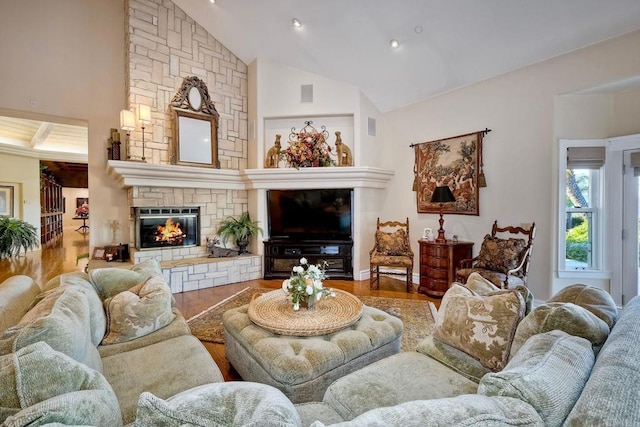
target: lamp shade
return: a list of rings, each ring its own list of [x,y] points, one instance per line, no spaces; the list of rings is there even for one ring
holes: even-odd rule
[[[147,124],[151,123],[151,121],[150,106],[140,104],[138,107],[138,121],[139,121],[143,124]]]
[[[451,190],[448,186],[437,186],[432,194],[431,203],[442,203],[455,202],[456,200]]]
[[[127,110],[122,110],[120,113],[120,126],[122,130],[129,131],[135,130],[135,121],[134,112]]]

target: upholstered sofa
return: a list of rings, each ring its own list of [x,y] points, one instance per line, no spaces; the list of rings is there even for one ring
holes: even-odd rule
[[[294,405],[274,387],[253,383],[220,383],[202,386],[165,400],[146,393],[140,399],[137,423],[142,426],[165,425],[245,425],[259,417],[257,425],[372,426],[640,426],[640,401],[637,390],[640,383],[640,297],[630,301],[618,320],[618,311],[610,296],[602,290],[576,284],[534,309],[528,304],[526,291],[496,291],[491,288],[457,289],[450,295],[445,297],[438,313],[435,329],[446,323],[449,309],[454,308],[454,315],[464,321],[467,314],[493,316],[501,322],[519,313],[525,316],[505,329],[512,331],[504,366],[497,366],[494,356],[482,361],[438,339],[437,330],[421,343],[416,351],[393,355],[338,379],[327,390],[322,401]],[[495,298],[507,300],[508,311],[498,308],[500,303],[476,300]],[[462,300],[470,310],[465,314],[456,298]],[[483,303],[487,310],[477,310]]]
[[[58,422],[64,425],[96,425],[115,426],[135,421],[139,396],[146,391],[162,399],[200,385],[223,381],[220,370],[199,340],[192,336],[184,318],[173,306],[173,297],[157,262],[152,260],[136,265],[130,270],[114,268],[96,269],[89,275],[79,272],[60,275],[41,287],[27,276],[13,276],[0,285],[0,424],[9,426],[36,425]]]
[[[610,296],[599,289],[577,285],[567,288],[542,305],[532,309],[527,289],[497,290],[481,282],[452,287],[442,300],[432,334],[413,351],[393,355],[342,377],[329,386],[321,401],[294,405],[282,392],[268,385],[245,382],[225,382],[204,347],[189,333],[183,320],[161,291],[165,312],[153,321],[156,328],[124,321],[117,308],[126,306],[135,313],[138,299],[152,298],[158,288],[144,288],[156,267],[143,264],[131,272],[100,271],[89,276],[74,274],[60,276],[40,289],[28,277],[14,277],[0,285],[0,418],[6,426],[71,425],[109,426],[130,423],[140,426],[215,426],[238,425],[282,426],[469,425],[624,426],[640,425],[640,297],[629,302],[620,315]],[[500,332],[486,327],[485,336],[468,335],[481,323],[496,322],[504,325]],[[473,345],[477,339],[491,341],[490,345]],[[117,319],[130,328],[112,324]],[[121,343],[118,334],[129,335]],[[504,337],[509,345],[500,345]]]

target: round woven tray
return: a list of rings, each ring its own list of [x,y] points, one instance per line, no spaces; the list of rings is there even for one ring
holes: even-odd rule
[[[293,305],[283,290],[276,290],[261,295],[250,303],[248,309],[248,316],[255,324],[267,330],[281,335],[296,336],[315,336],[329,334],[346,328],[356,322],[362,315],[362,302],[352,294],[339,290],[335,290],[336,297],[326,297],[316,303],[314,309],[301,308],[294,312]]]

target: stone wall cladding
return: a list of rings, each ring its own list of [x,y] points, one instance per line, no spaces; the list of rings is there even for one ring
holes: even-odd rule
[[[219,160],[221,169],[245,169],[247,165],[247,123],[248,119],[247,66],[204,29],[189,17],[170,0],[128,0],[125,4],[128,21],[128,29],[125,39],[128,44],[127,57],[128,68],[127,72],[128,100],[132,111],[139,103],[151,106],[152,123],[145,128],[145,157],[149,163],[169,164],[169,147],[173,132],[172,112],[168,104],[180,87],[185,77],[195,75],[206,82],[211,97],[220,115],[218,127]],[[131,136],[131,154],[134,159],[142,158],[142,131],[138,128]]]
[[[247,168],[247,112],[248,108],[247,79],[247,66],[170,0],[125,0],[127,58],[126,87],[130,109],[134,110],[138,104],[150,105],[152,121],[145,129],[145,159],[150,164],[170,164],[170,145],[173,134],[173,112],[168,104],[181,86],[183,79],[188,76],[198,76],[206,83],[211,97],[220,116],[218,126],[218,155],[221,169],[241,170]],[[229,216],[238,216],[248,209],[248,192],[244,190],[144,187],[129,188],[129,207],[197,206],[201,208],[201,247],[170,249],[138,252],[136,262],[153,256],[165,262],[206,256],[205,238],[214,236],[219,222]],[[133,160],[142,158],[142,131],[139,125],[130,137],[130,153]],[[134,241],[135,228],[132,219],[130,241]]]
[[[189,248],[168,248],[156,251],[152,250],[135,252],[148,257],[156,257],[162,261],[173,261],[204,256],[208,255],[205,244],[206,238],[215,236],[219,223],[229,216],[237,217],[248,210],[248,190],[201,189],[185,188],[155,187],[136,186],[128,188],[128,197],[129,207],[200,207],[201,246]],[[136,219],[132,217],[130,241],[135,241],[135,226],[133,222]],[[143,261],[143,258],[135,262]]]

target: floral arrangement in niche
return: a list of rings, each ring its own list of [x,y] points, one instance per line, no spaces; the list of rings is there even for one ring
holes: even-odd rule
[[[335,293],[333,289],[323,287],[323,280],[327,279],[326,272],[327,262],[323,261],[318,265],[308,264],[307,258],[301,258],[299,266],[294,266],[291,277],[283,281],[282,288],[293,304],[293,308],[296,312],[302,305],[312,309],[316,302],[325,297],[334,297]]]
[[[288,166],[298,169],[301,167],[317,167],[336,166],[336,161],[330,157],[334,154],[326,141],[329,135],[324,126],[321,127],[322,131],[319,131],[312,126],[312,121],[306,121],[304,126],[298,133],[293,127],[289,136],[289,147],[282,152],[282,155],[287,162]]]

